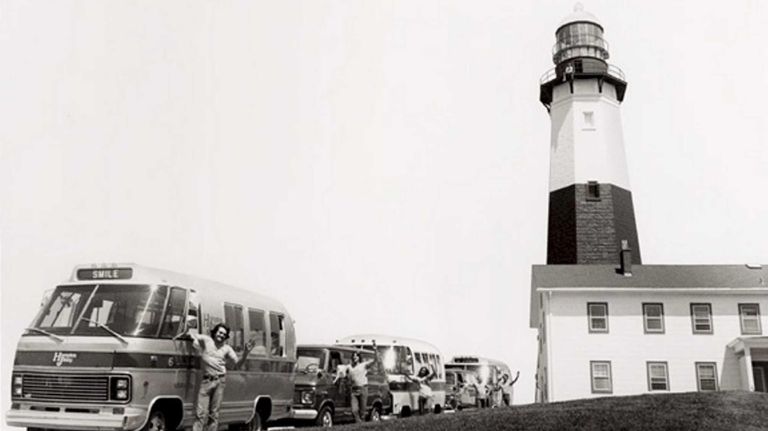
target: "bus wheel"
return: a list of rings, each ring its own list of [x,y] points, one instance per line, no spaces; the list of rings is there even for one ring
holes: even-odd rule
[[[377,422],[381,421],[381,409],[378,405],[374,405],[371,411],[369,416],[369,420],[372,422]]]
[[[261,417],[259,413],[255,413],[251,421],[246,424],[246,430],[249,431],[261,431],[265,429],[262,425],[262,422]]]
[[[329,428],[333,426],[333,413],[330,407],[325,406],[320,411],[316,420],[316,425],[321,427],[325,427]]]
[[[154,409],[151,413],[144,428],[142,428],[142,431],[166,431],[166,417],[162,410]]]

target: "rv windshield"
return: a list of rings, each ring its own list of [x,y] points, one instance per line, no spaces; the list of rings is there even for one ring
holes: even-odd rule
[[[63,286],[57,287],[33,327],[55,334],[90,335],[104,336],[106,332],[104,326],[120,335],[139,337],[154,337],[158,335],[168,290],[166,286],[102,284]]]
[[[410,353],[410,349],[404,346],[376,346],[385,369],[390,374],[413,374],[413,361]]]
[[[315,371],[323,366],[325,353],[323,349],[299,348],[297,351],[297,356],[296,369],[300,372],[306,372],[312,369],[311,366],[314,366]]]

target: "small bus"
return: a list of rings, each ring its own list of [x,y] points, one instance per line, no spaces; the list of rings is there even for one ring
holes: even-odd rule
[[[510,369],[508,365],[502,361],[478,356],[468,355],[466,356],[454,356],[450,362],[445,364],[446,370],[465,370],[475,373],[479,383],[485,385],[496,385],[505,373],[511,377]],[[512,385],[507,385],[508,391],[512,391]]]
[[[171,430],[193,426],[195,418],[195,403],[201,380],[200,359],[186,331],[190,328],[206,335],[220,321],[231,328],[228,342],[241,357],[247,339],[255,345],[241,368],[229,370],[218,422],[223,425],[241,424],[243,428],[252,431],[263,429],[266,421],[289,416],[294,388],[296,349],[293,321],[284,307],[276,300],[259,293],[172,272],[131,264],[83,265],[75,267],[70,278],[48,293],[37,315],[18,343],[12,375],[11,408],[6,415],[7,425],[37,429],[90,430]]]
[[[416,375],[421,368],[425,366],[433,371],[433,377],[430,384],[433,394],[434,411],[439,414],[445,404],[446,388],[444,362],[441,352],[432,344],[418,340],[387,335],[373,334],[362,334],[345,337],[337,341],[336,345],[349,346],[366,349],[372,349],[374,342],[387,372],[392,402],[392,414],[404,417],[408,416],[419,411],[418,384],[406,379],[405,375]]]

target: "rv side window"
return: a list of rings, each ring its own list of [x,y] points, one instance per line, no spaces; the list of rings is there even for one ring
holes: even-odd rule
[[[270,313],[271,355],[278,357],[285,357],[285,339],[284,318],[285,317],[274,313]]]
[[[181,327],[184,321],[184,310],[186,302],[186,292],[184,289],[177,287],[173,287],[171,290],[170,298],[168,302],[163,320],[163,323],[160,335],[161,338],[170,338],[178,334]]]
[[[248,339],[254,343],[254,347],[251,351],[251,354],[262,356],[265,356],[267,351],[266,338],[266,332],[265,315],[264,311],[248,308],[249,326],[249,334]]]
[[[244,351],[244,343],[243,314],[243,310],[242,306],[233,304],[224,304],[225,312],[225,324],[231,328],[229,343],[237,353]]]

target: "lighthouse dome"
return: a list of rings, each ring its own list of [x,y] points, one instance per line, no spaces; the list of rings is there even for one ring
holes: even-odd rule
[[[589,12],[585,11],[583,6],[580,2],[575,4],[573,12],[563,19],[558,26],[558,30],[559,29],[566,25],[573,23],[580,22],[587,22],[594,23],[602,29],[602,25],[595,15]]]

